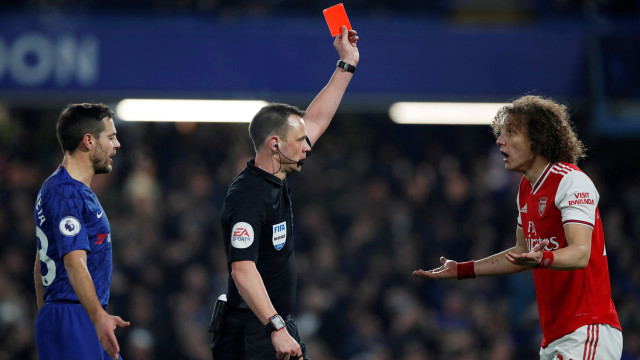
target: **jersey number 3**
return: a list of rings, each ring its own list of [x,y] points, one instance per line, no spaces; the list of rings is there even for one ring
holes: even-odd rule
[[[56,274],[56,265],[53,259],[49,258],[47,254],[48,248],[48,239],[44,232],[40,228],[36,226],[36,235],[39,241],[40,247],[39,245],[38,252],[41,263],[42,262],[45,264],[47,269],[47,274],[42,277],[42,282],[44,286],[50,285],[55,278]]]

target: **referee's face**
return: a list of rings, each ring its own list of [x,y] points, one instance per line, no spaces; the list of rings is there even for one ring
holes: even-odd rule
[[[307,135],[304,121],[300,116],[292,115],[288,118],[289,127],[286,139],[280,147],[279,150],[291,160],[282,162],[282,167],[286,174],[287,173],[297,172],[301,171],[303,161],[307,158],[307,152],[311,150],[306,140]]]

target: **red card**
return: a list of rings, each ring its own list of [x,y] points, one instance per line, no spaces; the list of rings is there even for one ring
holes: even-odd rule
[[[332,36],[336,37],[335,36],[341,33],[341,28],[343,25],[347,27],[348,31],[352,29],[345,10],[343,5],[344,4],[340,3],[338,4],[323,10],[323,13]]]

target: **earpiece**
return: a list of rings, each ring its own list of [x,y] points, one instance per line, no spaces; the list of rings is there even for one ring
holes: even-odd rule
[[[289,165],[290,164],[297,164],[298,167],[301,167],[303,165],[303,161],[305,160],[299,160],[297,161],[292,159],[288,157],[279,150],[279,148],[277,140],[274,140],[273,145],[276,150],[279,157],[281,166],[282,166],[282,163],[280,157],[281,156],[290,161]]]

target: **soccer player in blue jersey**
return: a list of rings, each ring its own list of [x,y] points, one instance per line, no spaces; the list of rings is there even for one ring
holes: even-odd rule
[[[112,170],[112,159],[120,145],[116,137],[113,112],[105,104],[70,104],[61,114],[57,123],[57,134],[64,156],[61,166],[44,182],[37,197],[34,214],[38,250],[34,267],[34,279],[39,312],[36,319],[35,332],[36,346],[40,360],[97,359],[119,359],[119,346],[115,336],[115,328],[131,325],[119,317],[110,315],[106,310],[108,302],[112,270],[112,247],[110,226],[106,215],[90,185],[94,175],[108,173]]]

